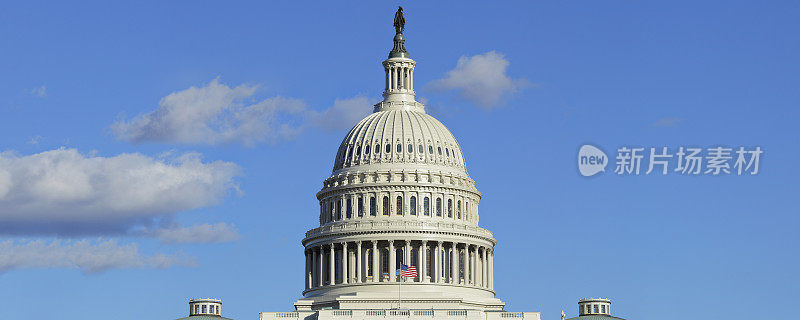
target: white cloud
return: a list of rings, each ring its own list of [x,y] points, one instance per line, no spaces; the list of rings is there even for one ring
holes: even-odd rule
[[[257,86],[240,85],[232,88],[215,79],[203,87],[193,87],[173,93],[161,99],[158,108],[151,112],[139,115],[129,120],[122,119],[110,126],[114,134],[120,139],[133,142],[161,142],[216,145],[230,143],[239,143],[249,146],[264,142],[273,143],[291,139],[301,131],[302,116],[306,110],[306,106],[301,100],[279,97],[275,97],[252,103]]]
[[[0,273],[18,269],[41,268],[59,268],[78,269],[85,273],[96,273],[112,269],[129,268],[164,268],[172,266],[192,266],[197,265],[193,258],[178,254],[167,255],[159,254],[146,256],[141,254],[136,243],[124,244],[119,244],[117,240],[99,240],[95,241],[81,240],[66,241],[57,239],[49,242],[41,239],[34,240],[7,240],[0,242]]]
[[[345,129],[350,129],[360,120],[370,114],[373,110],[374,102],[370,102],[367,97],[359,95],[349,99],[336,99],[333,106],[321,112],[310,112],[314,125],[330,130]]]
[[[34,88],[31,90],[31,94],[38,97],[45,97],[47,94],[45,85],[42,85],[42,86],[35,88]]]
[[[238,240],[240,236],[234,225],[225,223],[221,223],[211,224],[205,223],[186,227],[179,227],[160,229],[153,231],[153,236],[163,243],[220,243]]]
[[[493,51],[469,57],[465,56],[460,57],[455,68],[447,73],[446,77],[433,82],[433,87],[442,90],[458,90],[461,96],[479,106],[488,109],[498,105],[508,96],[528,84],[524,79],[512,79],[506,73],[509,63],[503,54]]]
[[[128,232],[132,227],[152,225],[156,220],[178,212],[217,204],[233,190],[237,189],[234,179],[240,172],[240,168],[233,163],[220,161],[202,162],[198,154],[190,153],[174,156],[166,155],[160,158],[152,158],[138,153],[124,154],[108,157],[81,154],[77,150],[62,148],[25,156],[19,156],[9,152],[0,153],[0,233],[29,235],[34,234],[120,234]]]

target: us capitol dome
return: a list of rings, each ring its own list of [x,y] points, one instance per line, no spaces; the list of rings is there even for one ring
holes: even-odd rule
[[[357,123],[344,138],[334,159],[333,172],[316,195],[320,205],[319,227],[308,231],[302,241],[305,248],[305,296],[294,304],[298,311],[376,309],[445,309],[459,313],[469,312],[502,311],[505,304],[494,296],[493,279],[494,239],[491,232],[480,227],[478,210],[481,194],[468,174],[460,146],[450,131],[439,121],[426,113],[425,106],[415,100],[414,75],[416,64],[406,49],[402,28],[396,25],[395,45],[383,63],[385,88],[382,101],[374,106],[374,112]],[[404,277],[395,272],[405,266],[416,270]]]
[[[540,312],[509,312],[504,310],[505,303],[495,297],[494,280],[495,239],[490,231],[479,226],[479,203],[482,196],[468,172],[461,148],[452,133],[438,120],[426,113],[424,105],[415,100],[414,81],[415,62],[405,47],[402,7],[395,16],[394,46],[383,64],[385,88],[382,101],[374,105],[373,113],[358,122],[343,139],[334,158],[332,172],[316,195],[319,202],[319,226],[306,232],[302,242],[305,261],[303,297],[294,304],[295,312],[260,312],[259,320],[327,320],[406,318],[484,320],[540,320]],[[580,315],[595,315],[581,311]]]

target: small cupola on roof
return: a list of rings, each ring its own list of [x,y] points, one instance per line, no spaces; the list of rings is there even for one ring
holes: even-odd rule
[[[221,316],[221,307],[222,303],[220,299],[205,298],[200,299],[191,299],[189,302],[189,316]]]
[[[611,314],[610,310],[611,300],[603,298],[589,298],[585,299],[580,299],[578,305],[579,305],[578,312],[580,316],[589,315],[610,315]]]

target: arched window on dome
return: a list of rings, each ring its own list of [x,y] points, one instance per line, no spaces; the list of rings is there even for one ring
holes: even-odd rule
[[[418,147],[418,153],[420,154],[424,154],[424,148],[422,144],[419,144]]]
[[[401,196],[397,196],[396,207],[396,215],[403,215],[403,197]]]
[[[409,209],[410,215],[416,215],[417,211],[417,209],[416,196],[411,196],[410,198],[410,202]]]
[[[470,221],[471,219],[471,217],[469,209],[469,201],[465,201],[465,217],[467,221]]]
[[[442,149],[441,147],[437,147],[438,151],[438,155],[440,155],[441,157],[442,153]]]
[[[360,146],[357,145],[355,148],[355,153],[356,157],[359,157],[360,155],[360,150],[361,152]]]
[[[450,157],[450,155],[449,148],[445,148],[447,158],[448,157]]]
[[[329,220],[327,221],[331,222],[335,220],[335,205],[333,201],[331,200],[329,200],[328,211],[329,209]]]
[[[346,200],[346,217],[347,219],[351,219],[353,210],[352,209],[352,199],[348,197]]]
[[[396,152],[398,153],[402,153],[402,146],[399,142],[396,146]]]
[[[424,197],[423,208],[423,212],[425,216],[429,216],[430,214],[430,200],[428,196]]]
[[[448,199],[447,202],[447,216],[448,218],[452,218],[453,217],[452,213],[452,199]]]
[[[383,199],[383,210],[382,208],[383,215],[388,216],[390,212],[390,201],[388,196],[384,196]]]
[[[433,149],[434,150],[432,145],[430,145],[428,146],[429,154],[433,154],[434,153]]]
[[[381,149],[381,145],[380,144],[376,144],[374,152],[375,154],[379,154]]]
[[[412,248],[410,252],[410,263],[409,265],[417,266],[418,264],[417,262],[418,250]],[[418,267],[417,269],[419,269]]]
[[[460,220],[462,216],[461,213],[461,200],[458,200],[457,203],[457,208],[456,206],[457,214],[457,219],[459,219]]]
[[[441,217],[442,215],[442,202],[441,198],[437,198],[436,201],[436,216]]]
[[[358,217],[363,217],[364,213],[364,205],[363,196],[359,195],[358,197],[357,206],[357,211]]]
[[[338,198],[335,203],[336,207],[336,220],[341,220],[342,218],[342,207],[341,202]]]
[[[386,144],[385,147],[385,151],[386,153],[390,153],[391,151],[391,146],[390,144]]]
[[[364,152],[365,156],[368,155],[369,155],[370,151],[370,145],[366,145],[364,148]]]
[[[371,196],[370,199],[370,215],[372,216],[376,216],[377,212],[377,205],[376,198],[375,196]]]

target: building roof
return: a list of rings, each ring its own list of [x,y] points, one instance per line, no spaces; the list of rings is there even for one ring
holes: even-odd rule
[[[212,315],[192,315],[194,316],[190,316],[182,318],[176,319],[177,320],[233,320],[228,318],[220,316]]]
[[[596,315],[584,315],[567,319],[568,320],[625,320],[625,319],[612,316],[599,314],[594,314]]]

